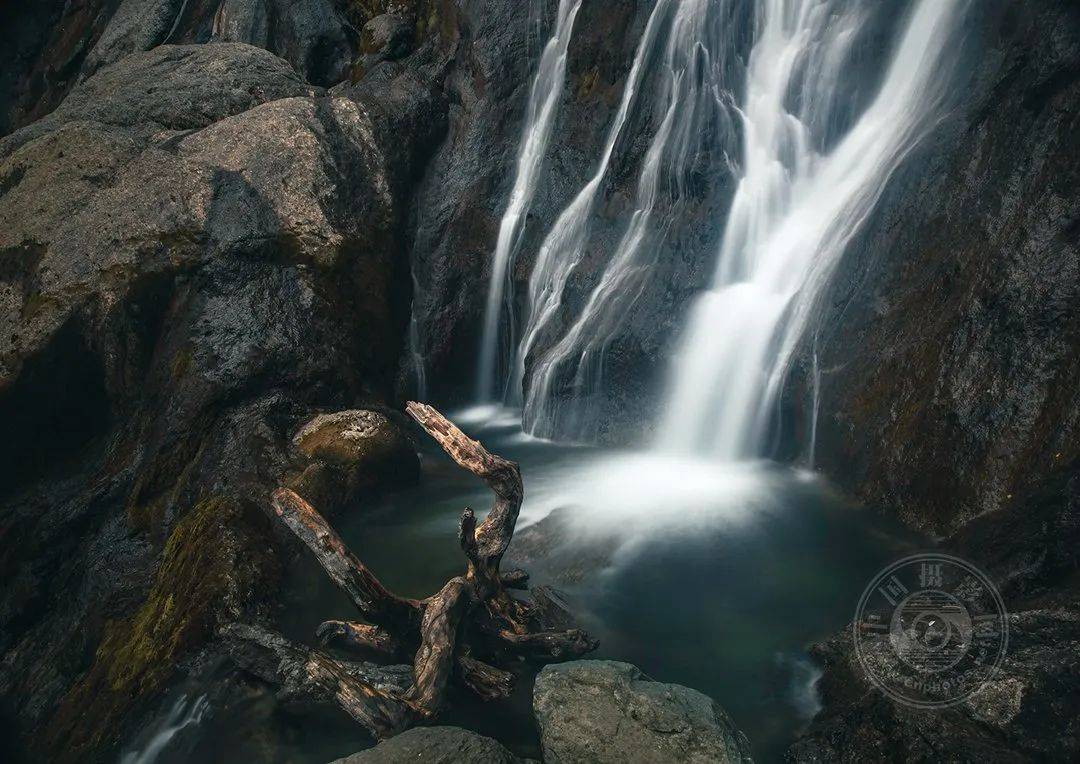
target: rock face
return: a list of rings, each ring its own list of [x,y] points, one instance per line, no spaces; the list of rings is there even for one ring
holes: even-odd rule
[[[863,499],[884,504],[911,525],[936,535],[948,535],[976,516],[1005,510],[1052,474],[1077,471],[1079,452],[1080,394],[1075,383],[1080,370],[1080,247],[1077,232],[1080,210],[1077,101],[1080,96],[1080,19],[1075,8],[1034,0],[1025,3],[983,4],[972,23],[979,64],[971,80],[957,88],[963,99],[920,156],[889,186],[876,214],[851,249],[825,306],[817,352],[821,375],[818,456],[822,468]],[[1037,55],[1030,53],[1035,40],[1044,40]]]
[[[423,762],[427,764],[455,764],[462,762],[481,764],[512,764],[523,761],[514,756],[495,740],[455,727],[436,726],[423,728],[413,728],[382,742],[374,748],[337,760],[332,764],[394,764],[407,761]]]
[[[395,404],[411,302],[415,346],[432,395],[444,401],[470,396],[490,256],[510,185],[529,83],[556,4],[493,0],[352,2],[264,0],[46,0],[3,5],[0,23],[12,36],[0,52],[0,260],[0,573],[0,707],[0,758],[106,760],[175,677],[214,662],[216,630],[233,619],[269,620],[283,543],[259,511],[269,489],[292,479],[337,497],[356,485],[413,475],[416,456],[391,434],[382,467],[370,469],[346,433],[366,431],[371,418],[352,413]],[[823,309],[819,346],[806,349],[785,401],[807,401],[806,371],[816,348],[821,376],[817,463],[847,489],[989,569],[1017,616],[1014,651],[999,681],[941,723],[952,738],[930,731],[930,721],[864,692],[842,639],[819,646],[826,708],[795,750],[796,756],[951,755],[1016,741],[1015,756],[1076,757],[1077,616],[1080,330],[1077,174],[1080,26],[1077,8],[1048,0],[975,3],[975,74],[960,88],[951,117],[885,190],[878,211],[853,244]],[[609,348],[608,389],[587,405],[610,428],[592,433],[599,440],[629,439],[645,419],[687,298],[707,282],[732,187],[721,145],[703,150],[678,209],[662,258]],[[584,0],[573,39],[558,120],[512,278],[521,295],[542,237],[588,177],[618,106],[651,4],[637,0]],[[627,125],[601,190],[582,265],[574,271],[558,323],[577,311],[600,275],[632,210],[634,184],[659,115],[641,108]],[[625,729],[694,746],[727,723],[699,697],[674,691],[669,703],[629,668],[593,671],[597,698],[624,692],[644,715]],[[294,446],[293,433],[324,411],[347,412],[311,442]],[[806,406],[784,412],[800,445]],[[619,710],[598,705],[581,717],[606,725]],[[556,393],[566,399],[576,392],[561,378]],[[164,607],[175,592],[184,613]],[[688,725],[660,735],[674,717]]]
[[[721,708],[707,696],[684,686],[651,681],[632,665],[609,661],[575,661],[546,666],[537,677],[534,692],[534,709],[541,732],[544,761],[549,763],[664,762],[746,762],[750,760],[748,743]]]
[[[920,712],[895,705],[865,685],[846,632],[814,648],[826,670],[820,684],[825,707],[791,755],[795,760],[854,761],[882,756],[909,759],[1071,759],[1078,756],[1075,702],[1080,680],[1074,656],[1080,613],[1075,574],[1080,546],[1080,399],[1076,383],[1080,370],[1080,201],[1077,153],[1080,130],[1080,15],[1075,8],[1034,0],[1021,3],[986,3],[975,13],[975,73],[961,87],[951,116],[903,173],[891,181],[873,218],[851,246],[824,307],[817,351],[821,379],[816,463],[831,477],[871,505],[895,514],[912,527],[943,538],[943,546],[980,565],[998,585],[1013,616],[1008,657],[998,678],[966,704],[941,713]],[[798,373],[789,399],[809,400]],[[810,367],[813,348],[807,349],[802,372]]]
[[[239,43],[165,46],[125,56],[84,80],[52,116],[5,138],[0,146],[0,324],[0,417],[5,423],[0,481],[0,565],[6,582],[0,595],[0,721],[13,759],[68,761],[110,759],[163,692],[181,677],[215,664],[216,630],[234,619],[272,619],[282,541],[263,515],[268,492],[285,481],[296,463],[290,437],[318,412],[391,405],[410,294],[406,231],[410,190],[445,125],[445,106],[432,73],[419,67],[372,74],[362,87],[340,86],[330,95],[304,81],[288,63],[265,51]],[[437,68],[440,54],[434,42],[417,55]],[[230,683],[237,678],[227,670],[211,681]],[[369,485],[385,477],[368,471]]]

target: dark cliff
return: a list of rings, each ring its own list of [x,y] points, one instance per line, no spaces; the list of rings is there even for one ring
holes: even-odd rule
[[[821,685],[827,707],[791,754],[796,759],[856,761],[877,754],[894,759],[987,757],[991,760],[1069,759],[1080,751],[1072,702],[1080,679],[1077,581],[1080,535],[1080,201],[1080,8],[1035,0],[1026,3],[984,4],[974,10],[974,69],[950,115],[904,170],[892,180],[874,216],[851,246],[825,300],[817,335],[809,338],[789,394],[788,416],[805,444],[814,354],[820,377],[815,465],[873,508],[896,515],[990,572],[1012,613],[1010,655],[992,689],[943,714],[907,710],[867,690],[845,633],[815,649],[827,669]]]

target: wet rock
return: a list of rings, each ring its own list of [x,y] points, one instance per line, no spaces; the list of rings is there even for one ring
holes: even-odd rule
[[[747,740],[715,702],[701,693],[680,685],[659,683],[647,678],[633,665],[610,661],[574,661],[568,663],[546,666],[537,677],[534,692],[534,709],[541,732],[544,760],[551,763],[564,762],[741,762],[750,760]]]
[[[505,16],[509,8],[497,4],[481,13],[466,5],[464,33],[482,43],[471,46],[469,67],[480,76],[450,78],[456,104],[448,137],[420,191],[414,254],[417,326],[415,346],[431,395],[443,400],[471,401],[487,290],[467,286],[486,283],[502,215],[510,193],[528,93],[541,48],[513,32],[515,21]],[[657,219],[665,219],[663,239],[646,246],[659,254],[641,285],[641,296],[620,310],[620,326],[605,348],[602,386],[590,391],[576,381],[576,360],[557,371],[551,390],[568,414],[554,433],[569,440],[628,443],[642,440],[655,412],[674,337],[689,299],[709,282],[724,218],[734,186],[725,143],[732,137],[724,125],[711,124],[700,131],[705,143],[692,149],[691,182],[681,185],[678,200],[665,192],[657,202]],[[530,273],[544,238],[593,173],[620,104],[638,44],[654,4],[617,0],[583,4],[570,41],[565,86],[548,151],[509,276],[517,297],[515,319],[522,320]],[[600,280],[634,210],[639,170],[659,121],[647,95],[661,92],[655,66],[638,88],[642,94],[613,151],[611,166],[599,190],[580,264],[574,268],[555,316],[526,361],[526,382],[541,353],[550,349],[570,326]],[[552,30],[545,27],[539,38],[546,41]],[[547,19],[553,18],[555,3],[549,3]]]
[[[186,513],[169,536],[154,585],[142,606],[129,618],[109,622],[86,675],[66,694],[49,726],[50,746],[72,758],[101,748],[117,732],[125,716],[134,710],[139,700],[162,690],[177,671],[179,659],[189,650],[204,643],[219,625],[240,617],[255,597],[255,589],[268,586],[275,569],[270,553],[266,518],[255,508],[242,506],[235,500],[215,497],[204,501]],[[96,709],[93,715],[84,713],[90,705]]]
[[[294,489],[321,509],[331,512],[354,501],[371,488],[410,484],[418,479],[420,466],[415,447],[398,425],[381,413],[368,410],[348,410],[317,416],[303,426],[293,439],[293,446],[303,461],[302,471],[293,484]]]
[[[437,726],[410,729],[394,737],[379,743],[376,747],[337,760],[332,764],[387,764],[406,761],[429,762],[433,764],[455,764],[459,762],[475,762],[479,764],[512,764],[523,761],[514,756],[495,740],[455,727]]]
[[[825,705],[801,739],[787,752],[789,761],[946,760],[1029,761],[1034,760],[1074,760],[1080,753],[1080,733],[1075,712],[1075,692],[1080,683],[1080,612],[1074,602],[1010,614],[1009,649],[997,675],[958,706],[937,710],[920,710],[895,702],[868,684],[856,657],[848,631],[812,648],[812,656],[826,669],[818,685]]]
[[[1080,460],[1080,393],[1073,382],[1080,374],[1080,252],[1077,235],[1080,206],[1080,164],[1074,160],[1080,127],[1075,106],[1080,96],[1080,29],[1075,9],[1040,0],[981,4],[970,16],[972,51],[958,52],[977,62],[970,80],[955,87],[956,103],[948,119],[887,187],[874,215],[850,247],[823,304],[820,332],[815,332],[820,378],[816,457],[820,466],[849,491],[933,535],[945,537],[979,516],[1000,512],[1053,474]],[[809,402],[809,388],[784,397]],[[812,368],[811,350],[807,348],[804,367]]]

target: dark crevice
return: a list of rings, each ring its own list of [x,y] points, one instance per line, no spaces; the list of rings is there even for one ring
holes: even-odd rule
[[[100,358],[88,347],[75,321],[69,321],[42,353],[26,362],[19,377],[0,397],[0,422],[4,423],[5,437],[0,440],[0,498],[15,493],[41,477],[62,469],[82,455],[91,443],[108,432],[111,420],[111,409],[105,383],[105,373]]]

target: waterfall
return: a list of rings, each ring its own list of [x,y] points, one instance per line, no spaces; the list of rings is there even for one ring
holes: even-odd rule
[[[552,131],[559,101],[563,91],[569,43],[582,0],[560,0],[554,32],[545,47],[531,88],[524,129],[518,152],[515,178],[508,204],[502,217],[492,264],[481,342],[477,375],[477,398],[482,404],[495,399],[496,366],[500,339],[500,323],[504,316],[508,343],[513,346],[513,296],[506,287],[512,276],[512,263],[519,244],[524,222],[527,217]]]
[[[617,112],[608,133],[597,168],[593,176],[561,214],[541,245],[529,282],[527,319],[510,382],[512,389],[521,389],[526,359],[533,347],[556,317],[569,276],[582,258],[587,237],[588,225],[601,184],[607,172],[615,146],[625,126],[640,88],[645,60],[652,49],[668,11],[675,0],[658,0],[650,16],[636,51]],[[527,406],[525,414],[528,420],[530,410]],[[526,428],[532,430],[526,420]]]
[[[656,106],[662,117],[645,155],[636,188],[635,209],[617,246],[582,309],[562,336],[534,360],[524,411],[526,429],[540,435],[561,434],[584,440],[594,419],[575,410],[574,403],[561,406],[552,389],[557,377],[571,373],[576,402],[587,401],[589,394],[603,387],[603,357],[630,307],[634,304],[661,250],[663,230],[669,221],[659,218],[657,207],[665,191],[677,197],[702,143],[723,143],[714,133],[730,129],[728,116],[730,100],[724,87],[725,59],[720,53],[724,42],[723,20],[727,17],[712,0],[683,0],[675,5],[660,64],[661,80]],[[639,49],[620,113],[609,137],[600,169],[551,234],[531,279],[538,297],[522,354],[526,353],[560,304],[567,275],[580,257],[588,215],[597,189],[636,92],[642,61],[653,42],[648,29]],[[660,20],[672,4],[660,3],[655,8],[648,27],[655,34]]]
[[[191,703],[187,696],[180,696],[170,708],[166,716],[156,722],[144,747],[121,754],[120,764],[154,764],[176,735],[188,726],[198,725],[209,708],[209,704],[205,696],[200,696]]]
[[[838,100],[832,97],[843,78],[846,53],[867,15],[863,3],[820,0],[764,0],[758,17],[759,31],[749,60],[742,108],[744,171],[730,209],[713,286],[694,303],[673,369],[658,443],[666,450],[709,453],[724,460],[760,456],[764,430],[795,349],[824,286],[848,244],[873,209],[891,173],[935,122],[944,99],[948,34],[963,3],[950,0],[921,0],[913,6],[874,99],[830,148],[824,149],[820,126],[835,124]]]

